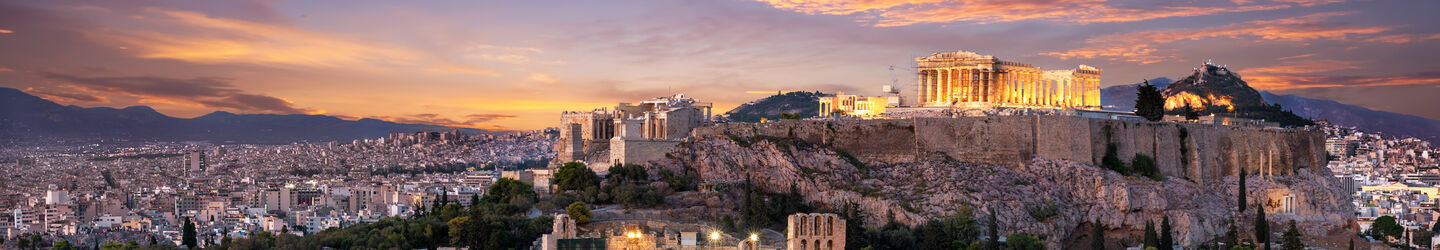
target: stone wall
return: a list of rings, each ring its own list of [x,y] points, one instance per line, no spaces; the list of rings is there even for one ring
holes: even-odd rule
[[[1272,129],[1195,124],[1120,121],[1067,116],[990,116],[984,117],[894,119],[882,120],[816,121],[785,120],[769,123],[730,123],[698,128],[692,133],[695,138],[718,137],[770,137],[797,138],[811,143],[828,145],[861,159],[891,163],[907,163],[930,160],[954,160],[962,162],[1010,166],[1023,164],[1035,156],[1094,164],[1099,164],[1109,145],[1114,145],[1120,158],[1128,163],[1137,153],[1153,157],[1161,171],[1167,176],[1186,178],[1201,183],[1236,174],[1241,167],[1248,172],[1276,175],[1286,175],[1300,168],[1324,166],[1323,136],[1322,132],[1293,129]]]
[[[610,151],[611,155],[610,164],[638,164],[660,159],[664,158],[666,154],[674,150],[681,141],[663,140],[654,140],[642,139],[638,140],[630,139],[612,139],[610,145]],[[595,172],[608,171],[608,165],[604,166],[590,166]],[[596,169],[598,167],[605,168],[604,170]]]

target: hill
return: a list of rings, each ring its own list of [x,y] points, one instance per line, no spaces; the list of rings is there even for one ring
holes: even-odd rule
[[[0,88],[0,137],[16,140],[37,137],[180,141],[186,140],[266,144],[289,143],[300,141],[348,141],[356,139],[381,137],[393,132],[448,131],[457,128],[418,124],[404,124],[372,119],[346,120],[331,116],[315,115],[236,114],[220,111],[190,119],[172,117],[162,114],[147,106],[134,106],[121,109],[105,107],[86,108],[61,105],[12,88]],[[466,133],[486,133],[484,130],[461,128]],[[6,145],[15,141],[0,141]]]
[[[794,114],[801,118],[805,118],[817,116],[819,111],[818,98],[826,95],[819,92],[791,92],[789,93],[774,95],[741,105],[725,113],[724,116],[730,120],[744,122],[759,122],[762,117],[768,120],[779,120],[782,113]]]
[[[1225,66],[1213,64],[1208,61],[1200,67],[1194,69],[1192,74],[1164,87],[1160,92],[1166,98],[1164,108],[1169,115],[1183,115],[1185,106],[1189,106],[1201,115],[1216,114],[1235,117],[1264,120],[1278,123],[1282,126],[1290,127],[1312,125],[1313,121],[1298,116],[1278,105],[1269,105],[1259,92],[1247,84],[1238,73],[1230,71]]]

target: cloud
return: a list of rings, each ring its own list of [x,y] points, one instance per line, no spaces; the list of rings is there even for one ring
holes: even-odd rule
[[[1094,0],[983,0],[961,1],[933,0],[758,0],[775,8],[813,15],[853,15],[858,21],[881,27],[903,26],[926,23],[943,23],[962,22],[985,23],[1010,22],[1029,20],[1040,20],[1071,23],[1105,23],[1130,22],[1175,17],[1203,16],[1227,13],[1260,11],[1341,2],[1337,0],[1276,0],[1259,3],[1252,1],[1234,1],[1221,5],[1202,6],[1194,5],[1189,6],[1162,4],[1146,6],[1125,5],[1114,1]]]
[[[1440,73],[1436,71],[1393,75],[1344,75],[1327,73],[1362,69],[1366,63],[1349,60],[1337,60],[1318,59],[1314,60],[1287,61],[1273,66],[1236,70],[1245,74],[1246,81],[1256,88],[1267,90],[1282,90],[1312,88],[1358,87],[1381,86],[1417,85],[1435,85],[1440,84]]]
[[[120,42],[143,58],[172,59],[196,63],[233,63],[321,67],[334,67],[364,65],[382,62],[412,62],[418,60],[418,56],[406,51],[344,39],[324,34],[263,23],[213,17],[197,12],[151,8],[146,8],[135,20],[150,27],[156,27],[166,31],[105,29],[94,35],[96,39],[106,39]]]
[[[41,73],[44,77],[62,82],[68,86],[90,92],[123,94],[138,97],[142,102],[157,103],[190,104],[204,107],[228,109],[237,111],[288,114],[312,113],[317,110],[296,107],[291,101],[276,97],[242,92],[231,84],[229,78],[203,77],[191,78],[187,79],[149,76],[109,77],[87,77],[58,73]]]
[[[84,103],[108,103],[109,99],[103,96],[92,95],[83,93],[61,92],[43,89],[27,88],[25,92],[36,95],[49,100],[59,102],[73,103],[77,102]]]
[[[2,67],[0,67],[0,72],[14,72],[14,70],[10,68]]]
[[[532,73],[530,76],[530,80],[542,83],[555,83],[557,80],[550,76],[545,74],[539,73]]]
[[[430,113],[423,113],[421,114],[413,114],[401,116],[376,116],[371,118],[400,123],[421,124],[455,127],[475,128],[480,129],[489,129],[504,128],[500,126],[486,123],[497,120],[518,118],[518,116],[506,114],[470,114],[458,119],[444,117],[438,114]]]
[[[15,33],[11,30],[5,29],[0,29],[0,34],[12,34]]]
[[[1377,34],[1391,30],[1391,27],[1352,27],[1344,23],[1325,22],[1328,18],[1347,15],[1352,12],[1323,12],[1296,17],[1268,20],[1259,20],[1195,29],[1172,29],[1132,32],[1106,35],[1088,39],[1085,47],[1059,52],[1044,52],[1040,54],[1066,59],[1079,58],[1109,58],[1114,60],[1148,64],[1173,59],[1173,56],[1161,55],[1157,46],[1181,41],[1217,38],[1242,39],[1252,39],[1259,41],[1303,42],[1315,40],[1347,40],[1352,36]]]

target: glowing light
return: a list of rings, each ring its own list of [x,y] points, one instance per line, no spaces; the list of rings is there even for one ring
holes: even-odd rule
[[[756,234],[752,233],[749,237],[749,240],[752,241],[758,241],[758,234]]]
[[[1218,106],[1223,106],[1229,112],[1233,112],[1235,108],[1231,98],[1223,96],[1218,97],[1212,94],[1202,97],[1189,92],[1182,92],[1167,98],[1164,106],[1166,110],[1177,110],[1181,109],[1187,104],[1192,107],[1195,111],[1204,111],[1207,107]]]
[[[710,239],[713,240],[719,240],[720,238],[720,234],[717,230],[716,232],[711,232],[710,235]]]

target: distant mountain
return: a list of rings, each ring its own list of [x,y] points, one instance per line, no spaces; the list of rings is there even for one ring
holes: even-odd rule
[[[1260,94],[1270,103],[1277,104],[1301,116],[1319,120],[1323,119],[1333,124],[1356,127],[1368,132],[1379,132],[1390,136],[1413,137],[1426,140],[1435,143],[1440,143],[1440,121],[1412,115],[1373,110],[1358,106],[1345,104],[1330,100],[1314,99],[1291,95],[1277,95],[1267,91]]]
[[[1138,83],[1113,86],[1101,89],[1101,103],[1105,110],[1129,111],[1133,111],[1138,91],[1137,87],[1144,83]],[[1149,83],[1160,89],[1164,88],[1173,82],[1170,78],[1160,77],[1161,78],[1148,79]]]
[[[770,120],[775,120],[779,119],[782,113],[796,114],[801,118],[805,118],[817,116],[819,112],[819,107],[818,98],[826,95],[819,92],[791,92],[789,93],[774,95],[747,103],[741,105],[725,113],[724,116],[732,121],[749,122],[757,122],[762,118]]]
[[[364,138],[378,138],[393,132],[448,131],[456,128],[432,125],[404,124],[371,119],[350,121],[331,116],[313,115],[236,114],[220,111],[190,119],[170,117],[145,106],[135,106],[119,109],[104,107],[88,108],[61,105],[12,88],[0,88],[0,137],[14,138],[44,136],[49,137],[179,141],[184,140],[197,140],[219,142],[254,143],[270,144],[303,141],[347,141]],[[474,134],[488,132],[480,129],[459,128],[464,132]]]

